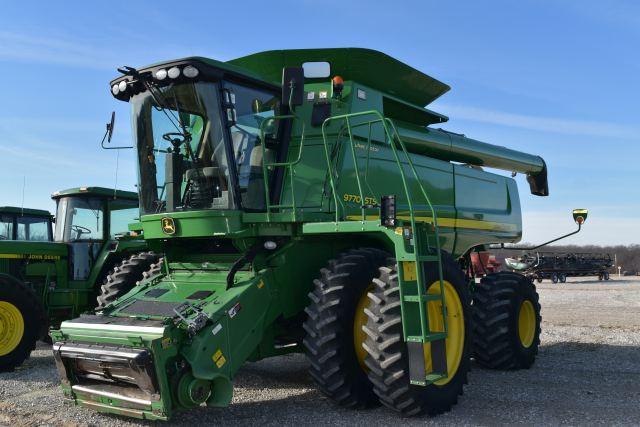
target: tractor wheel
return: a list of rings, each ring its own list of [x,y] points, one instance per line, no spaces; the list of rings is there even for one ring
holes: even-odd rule
[[[131,290],[139,280],[143,279],[143,274],[150,269],[152,265],[158,261],[158,255],[150,251],[137,253],[122,261],[111,270],[103,282],[101,289],[101,294],[97,297],[98,305],[96,309],[101,309],[118,298]]]
[[[602,281],[604,276],[603,277],[603,273],[599,273],[598,276],[598,280],[601,281]]]
[[[456,262],[447,254],[443,252],[443,273],[448,336],[445,341],[448,372],[449,376],[426,386],[412,385],[410,381],[408,349],[403,334],[400,293],[396,263],[380,268],[380,274],[374,281],[375,287],[368,293],[371,303],[366,311],[368,319],[365,329],[366,335],[365,348],[367,352],[366,365],[369,370],[369,377],[374,385],[374,391],[385,406],[406,416],[412,416],[425,413],[433,415],[448,411],[455,404],[462,393],[470,367],[471,343],[471,310],[469,289],[463,273]],[[431,332],[444,331],[442,312],[442,305],[440,301],[429,301],[426,305]],[[440,284],[437,267],[427,263],[425,270],[428,285],[427,293],[440,293]],[[426,373],[431,371],[431,343],[425,343],[424,348]]]
[[[606,270],[603,274],[603,278],[606,282],[607,281],[610,279],[610,275],[608,271],[607,273]]]
[[[43,327],[46,323],[45,315],[42,306],[35,293],[29,288],[14,278],[0,278],[0,372],[12,371],[15,367],[19,366],[29,357],[31,352],[35,349],[36,343],[42,334]]]
[[[543,278],[541,277],[537,277],[536,279],[537,283],[541,283],[543,282]]]
[[[567,279],[567,277],[565,273],[561,273],[558,275],[558,279],[560,283],[566,283]]]
[[[162,270],[162,266],[164,261],[164,257],[160,257],[156,262],[150,265],[149,269],[143,272],[141,281],[142,280],[146,280],[153,277],[158,275],[161,274]]]
[[[500,272],[483,278],[476,286],[473,303],[474,337],[474,353],[476,362],[482,366],[494,369],[514,369],[529,368],[534,362],[538,351],[541,319],[539,299],[533,282],[520,274],[508,272]]]
[[[358,408],[376,406],[378,402],[371,383],[367,376],[364,361],[366,354],[362,347],[365,337],[362,328],[366,321],[365,309],[368,304],[367,293],[381,265],[385,265],[389,254],[380,250],[371,248],[349,250],[329,262],[326,268],[321,269],[319,278],[314,281],[314,289],[309,295],[311,302],[305,310],[308,317],[303,325],[306,332],[303,342],[306,354],[311,364],[310,373],[321,392],[343,407]]]
[[[551,279],[552,283],[557,284],[559,280],[559,278],[557,274],[555,273],[553,273],[551,277]]]

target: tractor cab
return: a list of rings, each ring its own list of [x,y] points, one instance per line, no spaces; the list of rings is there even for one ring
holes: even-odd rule
[[[247,75],[246,71],[236,72],[228,65],[202,58],[190,58],[185,60],[171,62],[139,71],[131,69],[125,76],[113,81],[111,91],[116,98],[131,103],[133,130],[138,160],[141,211],[143,215],[201,210],[234,210],[257,211],[265,209],[265,187],[262,167],[263,155],[270,157],[274,154],[276,125],[267,126],[266,137],[261,138],[261,125],[280,112],[280,87]]]
[[[65,243],[69,246],[72,276],[70,280],[87,280],[100,254],[107,244],[111,244],[119,236],[128,233],[128,224],[136,221],[138,213],[137,193],[116,190],[99,187],[81,187],[57,192],[51,196],[57,202],[56,225],[54,235],[54,241]]]
[[[18,207],[0,207],[0,241],[5,240],[40,241],[53,241],[52,224],[52,215],[46,210],[31,209]]]

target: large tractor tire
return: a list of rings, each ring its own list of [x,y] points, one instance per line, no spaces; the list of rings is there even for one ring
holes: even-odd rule
[[[539,299],[535,286],[531,280],[520,274],[508,272],[500,272],[484,277],[476,287],[473,297],[474,353],[476,362],[485,368],[500,369],[526,369],[533,365],[538,351],[541,319]]]
[[[158,255],[151,251],[137,253],[122,261],[112,269],[104,280],[100,290],[101,292],[97,299],[98,305],[96,309],[101,309],[121,296],[133,289],[137,282],[144,278],[144,273],[148,271],[159,259]]]
[[[41,338],[43,327],[46,323],[45,315],[42,306],[35,293],[29,288],[15,279],[8,277],[0,277],[0,372],[12,371],[15,367],[19,366],[27,359],[35,348],[37,340]]]
[[[374,287],[369,294],[371,302],[367,314],[365,349],[369,352],[365,363],[369,370],[369,377],[374,385],[374,391],[384,405],[406,416],[412,416],[422,414],[436,415],[450,410],[462,393],[470,367],[471,345],[471,333],[470,324],[471,318],[470,295],[464,275],[456,262],[447,254],[443,253],[443,272],[448,336],[445,341],[447,360],[448,377],[426,386],[412,385],[410,381],[408,349],[403,335],[397,267],[396,263],[381,268],[379,276],[374,281]],[[427,306],[431,332],[444,331],[441,301],[429,301]],[[436,266],[428,264],[425,270],[428,285],[427,293],[440,293],[440,283]],[[426,343],[424,348],[426,371],[431,371],[431,343]]]
[[[321,392],[343,407],[357,408],[370,407],[379,404],[371,383],[367,376],[364,361],[366,354],[362,346],[365,338],[362,328],[367,320],[364,309],[368,302],[367,293],[372,286],[373,280],[378,274],[379,267],[386,264],[389,253],[373,248],[363,248],[347,251],[329,262],[326,268],[321,269],[319,278],[314,281],[314,289],[309,295],[311,302],[306,309],[307,319],[303,324],[306,334],[303,342],[306,354],[311,364],[310,373]]]

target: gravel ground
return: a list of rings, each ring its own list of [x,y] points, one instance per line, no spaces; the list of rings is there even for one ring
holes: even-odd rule
[[[640,279],[624,277],[601,283],[590,279],[571,278],[568,283],[555,285],[547,282],[538,285],[541,298],[543,322],[542,342],[537,362],[532,369],[512,372],[489,371],[474,366],[464,395],[451,412],[435,418],[402,419],[384,408],[362,411],[354,411],[337,408],[315,390],[306,372],[307,364],[303,356],[288,356],[246,365],[237,377],[233,405],[224,409],[199,409],[179,416],[170,424],[276,425],[309,424],[362,425],[414,424],[481,425],[507,424],[640,425]],[[91,411],[63,404],[49,347],[41,343],[25,365],[15,372],[0,374],[0,425],[58,425],[65,426],[88,425],[123,426],[149,424],[115,416],[100,415]]]

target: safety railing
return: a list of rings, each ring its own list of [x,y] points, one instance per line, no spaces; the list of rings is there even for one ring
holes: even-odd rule
[[[443,311],[443,317],[444,333],[447,334],[446,311],[438,220],[436,211],[422,183],[413,161],[392,120],[386,118],[377,110],[367,111],[334,116],[327,118],[322,125],[322,133],[330,185],[333,195],[335,207],[335,222],[341,221],[345,209],[338,196],[331,159],[329,152],[329,145],[326,131],[328,124],[334,121],[343,120],[346,125],[350,150],[353,161],[356,180],[361,202],[360,206],[362,221],[366,221],[366,213],[367,207],[364,203],[365,198],[358,159],[354,143],[353,129],[358,126],[369,125],[369,131],[367,144],[366,185],[371,188],[368,182],[368,168],[372,138],[371,131],[373,124],[380,123],[384,129],[385,137],[388,141],[401,178],[402,186],[409,211],[410,222],[413,233],[417,283],[420,296],[426,291],[425,280],[422,268],[418,268],[421,262],[422,244],[416,223],[416,211],[413,196],[410,191],[404,166],[401,161],[397,144],[402,152],[418,187],[431,213],[433,224],[440,290],[440,299]],[[418,303],[422,337],[427,337],[429,329],[426,304]],[[351,119],[371,117],[375,119],[353,125]]]
[[[291,209],[293,221],[297,221],[297,209],[295,200],[294,175],[294,166],[300,163],[301,159],[305,136],[305,126],[303,121],[300,121],[302,127],[298,153],[296,160],[285,162],[275,162],[267,163],[266,156],[265,129],[268,124],[280,120],[294,120],[298,117],[294,114],[287,114],[270,117],[264,120],[260,125],[260,136],[262,156],[262,168],[265,199],[265,204],[267,221],[271,221],[271,214],[274,209]],[[271,204],[271,199],[269,191],[269,168],[283,167],[288,174],[290,180],[291,204]]]

